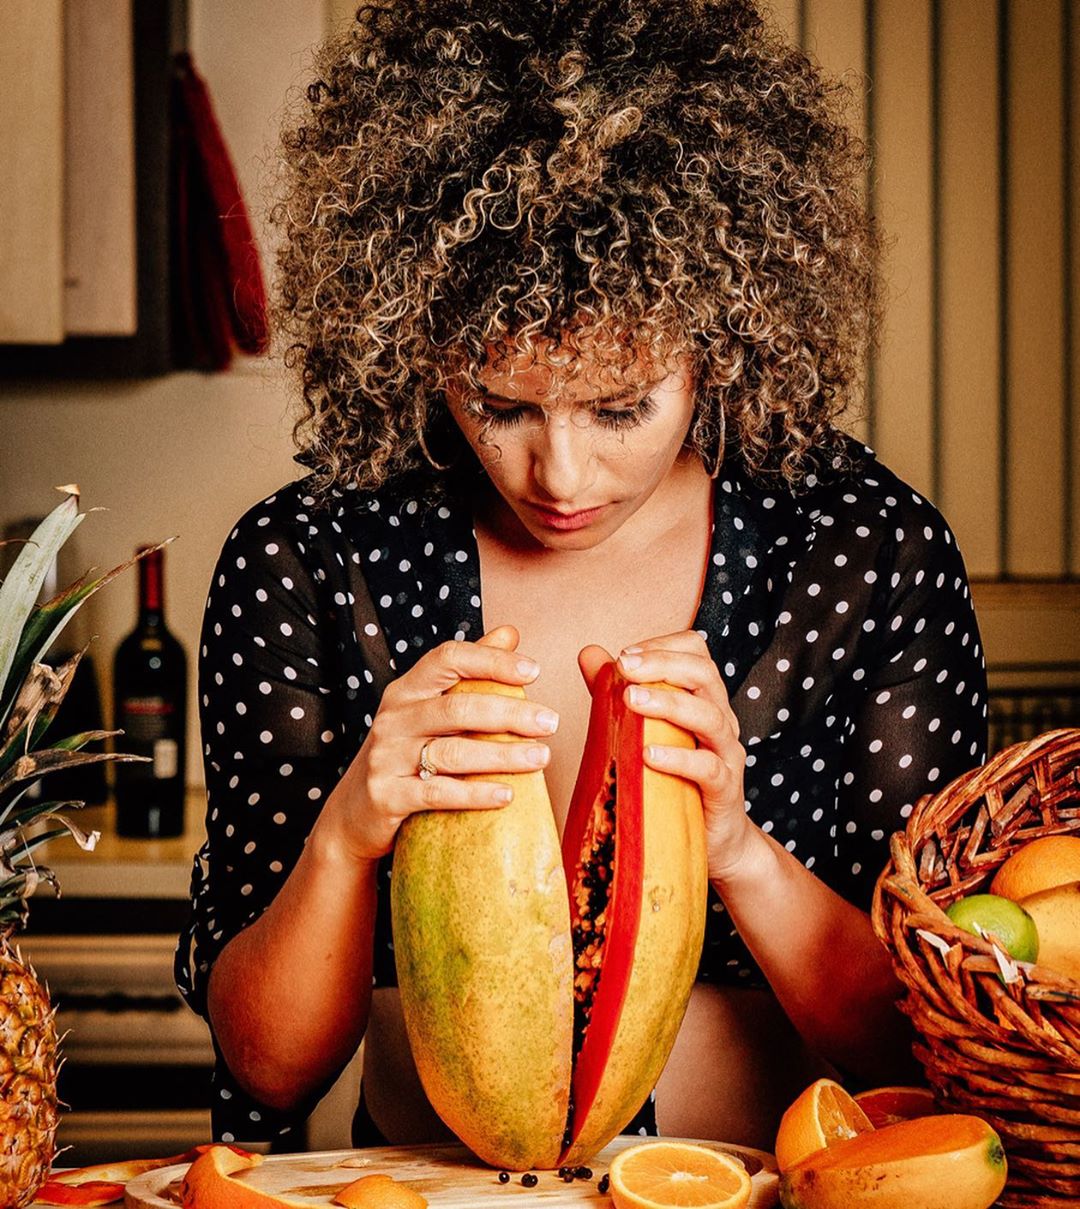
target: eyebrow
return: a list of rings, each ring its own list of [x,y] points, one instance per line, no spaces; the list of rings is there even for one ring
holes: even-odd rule
[[[661,377],[652,382],[639,387],[623,390],[616,393],[587,399],[579,401],[595,406],[602,406],[609,403],[624,401],[640,391],[643,397],[665,380]],[[544,406],[539,400],[506,397],[490,391],[485,390],[483,394],[487,398],[494,401],[521,406]]]

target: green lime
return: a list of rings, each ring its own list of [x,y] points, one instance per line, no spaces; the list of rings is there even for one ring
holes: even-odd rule
[[[1023,907],[1009,899],[993,894],[975,894],[957,900],[947,911],[949,918],[959,927],[977,936],[980,930],[995,937],[1016,961],[1036,962],[1039,946],[1039,939],[1035,921]]]

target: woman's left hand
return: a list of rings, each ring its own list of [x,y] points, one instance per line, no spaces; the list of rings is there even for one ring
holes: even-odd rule
[[[695,749],[647,745],[643,756],[648,767],[693,781],[700,787],[704,811],[710,880],[723,880],[742,858],[754,829],[745,810],[744,775],[746,752],[739,740],[739,723],[731,707],[724,683],[702,636],[694,630],[644,640],[622,650],[617,661],[620,671],[632,684],[625,690],[628,707],[643,716],[663,719],[691,733],[699,744]],[[578,662],[590,688],[598,669],[612,657],[602,647],[592,646],[582,649]],[[671,689],[637,687],[665,681]]]

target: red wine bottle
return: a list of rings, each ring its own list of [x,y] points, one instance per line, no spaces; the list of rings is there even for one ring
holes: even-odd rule
[[[125,734],[115,742],[126,752],[147,757],[147,763],[120,763],[115,766],[116,823],[118,835],[136,837],[178,836],[183,833],[186,747],[187,661],[182,646],[164,624],[164,553],[159,550],[144,555],[139,563],[139,613],[136,628],[124,638],[117,649],[114,664],[114,726]]]

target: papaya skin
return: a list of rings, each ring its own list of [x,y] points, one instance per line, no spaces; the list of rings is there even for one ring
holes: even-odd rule
[[[567,818],[567,853],[562,853],[543,773],[481,774],[474,779],[505,783],[515,791],[512,803],[497,811],[433,812],[411,816],[399,831],[390,893],[400,996],[411,1047],[424,1090],[444,1122],[489,1165],[516,1170],[585,1163],[631,1120],[659,1076],[679,1030],[696,974],[705,926],[707,863],[700,796],[695,784],[645,767],[640,755],[642,743],[694,746],[693,737],[668,723],[632,713],[621,703],[626,682],[610,664],[599,678],[604,703],[590,720],[590,741],[605,712],[623,711],[624,741],[636,744],[634,759],[620,758],[621,776],[638,776],[646,859],[633,912],[634,954],[598,1083],[593,1077],[587,1111],[575,1112],[573,1143],[564,1151],[563,1138],[572,1082],[573,958],[567,873],[576,837]],[[587,742],[579,784],[594,797],[600,786],[595,770],[583,771],[588,758],[606,766],[611,752]],[[466,680],[451,690],[525,697],[524,689],[492,682]],[[519,735],[486,736],[518,742]]]
[[[569,911],[559,840],[543,775],[540,771],[520,774],[483,774],[468,779],[503,782],[515,791],[510,804],[494,811],[426,812],[410,816],[398,831],[391,884],[391,907],[400,998],[413,1056],[425,1093],[447,1126],[486,1163],[515,1170],[557,1167],[568,1108],[572,1057],[572,957]],[[493,693],[525,698],[523,689],[495,682],[465,681],[450,691]],[[520,735],[486,735],[487,740],[520,741]],[[449,886],[467,887],[467,894],[447,894]]]
[[[781,1175],[780,1198],[784,1209],[857,1209],[862,1206],[886,1209],[989,1209],[1005,1187],[1007,1168],[1004,1152],[997,1134],[981,1119],[959,1114],[946,1114],[898,1123],[841,1142],[813,1154]]]

